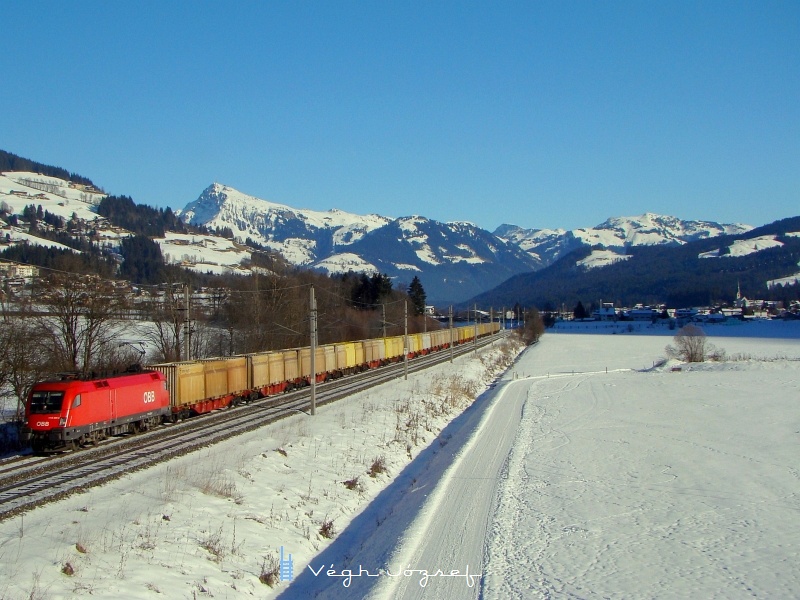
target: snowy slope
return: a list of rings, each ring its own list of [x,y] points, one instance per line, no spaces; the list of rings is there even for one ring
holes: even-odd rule
[[[593,250],[589,256],[577,262],[578,266],[586,268],[597,268],[607,266],[616,262],[629,259],[631,255],[620,254],[611,250]]]
[[[602,244],[607,247],[617,245],[652,245],[670,243],[684,243],[724,235],[732,235],[746,232],[753,227],[742,224],[722,224],[704,221],[686,221],[670,216],[646,213],[637,217],[621,217],[611,218],[591,230],[579,230],[586,233],[584,239],[588,245]]]
[[[79,218],[90,222],[97,217],[95,207],[105,195],[101,193],[89,193],[80,186],[76,187],[70,187],[70,182],[58,178],[27,172],[5,172],[0,175],[0,201],[10,206],[14,214],[21,214],[24,207],[32,204],[36,206],[41,205],[43,209],[68,221],[75,212]]]
[[[699,254],[699,258],[734,257],[738,257],[745,256],[770,248],[783,246],[783,243],[777,240],[777,236],[771,235],[767,235],[735,241],[726,247],[725,252],[720,253],[719,249]]]
[[[156,238],[166,262],[170,264],[180,264],[187,268],[202,273],[211,272],[217,274],[237,273],[241,274],[250,273],[242,264],[249,261],[251,254],[251,249],[221,237],[167,232],[164,238]]]
[[[5,172],[0,175],[0,201],[10,207],[12,214],[21,214],[24,208],[30,205],[41,206],[42,210],[69,220],[74,213],[80,219],[91,222],[98,218],[95,207],[105,195],[81,185],[54,177],[28,172]],[[251,250],[224,238],[211,235],[187,235],[168,232],[164,238],[154,240],[160,245],[163,255],[168,263],[180,264],[189,269],[204,273],[210,272],[218,274],[249,274],[251,270],[246,265],[251,255]],[[7,234],[12,243],[19,242],[75,251],[62,244],[32,235],[16,227],[0,228],[0,237],[4,242]],[[97,233],[100,243],[108,243],[118,248],[121,238],[131,235],[128,231],[113,227],[99,227]]]
[[[358,240],[367,233],[388,223],[391,219],[374,215],[356,215],[335,209],[328,211],[299,210],[242,193],[230,187],[215,183],[205,189],[198,199],[188,204],[179,214],[188,223],[213,227],[230,227],[237,239],[243,241],[248,237],[269,248],[281,252],[291,263],[299,265],[309,265],[322,258],[327,258],[327,251],[334,246],[346,246]]]
[[[364,273],[369,275],[378,273],[379,269],[374,265],[366,261],[358,255],[353,253],[341,252],[330,256],[315,263],[315,268],[328,272],[330,274],[345,273],[351,271],[355,273]]]
[[[23,231],[16,227],[9,227],[7,228],[0,228],[0,237],[4,242],[7,237],[13,243],[24,243],[53,248],[61,250],[68,250],[72,252],[78,253],[79,251],[57,242],[32,235]]]
[[[486,598],[709,598],[794,597],[800,581],[796,567],[800,536],[796,442],[800,413],[782,399],[781,389],[798,375],[798,338],[784,342],[790,361],[775,359],[693,365],[678,373],[665,371],[604,373],[609,360],[641,369],[627,344],[620,340],[616,351],[610,341],[593,336],[568,335],[563,346],[547,335],[542,349],[568,369],[570,361],[597,373],[557,378],[543,376],[556,366],[540,354],[541,363],[525,359],[516,366],[532,375],[528,398],[508,466],[508,477],[500,483],[499,504],[488,545],[483,592]],[[731,338],[713,340],[730,352],[749,346]],[[750,340],[750,351],[767,357],[758,340]],[[770,352],[780,353],[778,344]]]

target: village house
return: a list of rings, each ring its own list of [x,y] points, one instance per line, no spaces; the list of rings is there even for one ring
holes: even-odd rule
[[[14,278],[30,279],[39,275],[39,270],[37,267],[29,265],[23,265],[7,262],[0,262],[0,274],[2,274],[9,279]]]
[[[619,319],[619,315],[613,303],[605,303],[601,302],[600,308],[596,309],[592,312],[592,316],[595,320],[602,321],[616,321]]]

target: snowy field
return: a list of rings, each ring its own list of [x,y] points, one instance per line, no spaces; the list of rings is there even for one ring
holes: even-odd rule
[[[516,367],[531,377],[528,395],[488,542],[483,593],[486,598],[794,598],[800,589],[800,409],[800,338],[711,337],[712,344],[743,360],[687,366],[675,373],[669,364],[649,372],[610,371],[621,367],[641,368],[664,344],[664,338],[639,336],[577,335],[547,335],[539,349],[526,355]],[[798,331],[796,324],[748,324],[736,331],[782,335]],[[595,374],[554,375],[573,368]],[[708,328],[710,334],[732,330]]]
[[[275,598],[399,598],[705,598],[796,597],[800,584],[800,408],[800,323],[765,323],[708,327],[709,340],[732,360],[685,366],[678,372],[660,361],[674,333],[665,329],[603,330],[590,326],[546,334],[539,345],[526,351],[495,385],[488,386],[499,349],[417,374],[320,409],[314,419],[300,414],[253,433],[0,523],[0,598]],[[258,577],[275,570],[282,546],[293,567],[293,579],[266,585]],[[479,398],[461,415],[458,411],[477,393]],[[331,539],[321,535],[327,524],[333,529]]]

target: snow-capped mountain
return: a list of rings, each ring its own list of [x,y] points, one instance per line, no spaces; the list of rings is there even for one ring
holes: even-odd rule
[[[579,296],[606,298],[619,293],[627,278],[637,285],[636,302],[646,295],[663,302],[673,288],[684,291],[679,300],[704,297],[733,285],[722,276],[731,271],[727,261],[736,261],[736,283],[753,288],[797,285],[797,251],[800,217],[791,217],[753,229],[748,225],[684,220],[650,213],[635,217],[614,217],[595,227],[576,229],[527,229],[505,224],[492,233],[465,222],[442,223],[419,216],[398,218],[331,211],[302,210],[250,196],[215,183],[179,212],[185,221],[227,230],[225,236],[172,230],[157,240],[166,260],[203,273],[252,273],[250,249],[227,235],[228,228],[241,243],[248,238],[282,254],[288,262],[333,273],[382,272],[394,278],[397,284],[407,284],[416,274],[422,281],[431,304],[484,300],[498,307],[507,302],[563,302]],[[100,219],[97,208],[106,194],[89,180],[59,168],[36,163],[0,150],[0,158],[5,170],[0,173],[0,248],[28,244],[73,249],[51,239],[52,222],[39,231],[25,218],[25,210],[33,204],[47,221],[48,214],[76,222],[78,238],[89,222],[104,248],[113,252],[131,232],[116,224],[112,215]],[[13,169],[20,160],[24,170]],[[504,295],[495,289],[503,283]],[[616,278],[609,289],[610,273]]]
[[[636,246],[676,245],[726,234],[741,234],[752,229],[750,225],[683,220],[673,217],[648,213],[635,217],[614,217],[595,227],[572,230],[525,229],[512,225],[503,225],[492,234],[469,223],[442,223],[419,216],[393,218],[376,215],[358,215],[333,209],[325,212],[293,208],[248,195],[215,182],[181,212],[182,218],[190,224],[230,228],[240,241],[249,238],[281,254],[291,263],[335,273],[351,272],[384,272],[400,283],[408,283],[415,275],[419,276],[431,301],[460,302],[498,285],[515,274],[538,270],[548,266],[564,255],[581,247],[593,247],[601,253],[585,261],[584,268],[600,267],[627,258]]]
[[[188,204],[180,213],[184,222],[212,227],[229,227],[236,238],[242,241],[248,238],[280,253],[294,265],[312,266],[330,256],[334,247],[346,246],[356,241],[371,231],[387,224],[391,219],[375,215],[355,215],[334,209],[329,211],[298,210],[291,207],[250,196],[230,187],[215,183],[205,189],[198,199]]]
[[[461,301],[500,283],[515,274],[535,269],[539,264],[519,247],[471,224],[462,222],[442,223],[418,216],[397,219],[375,215],[356,215],[337,210],[323,212],[297,209],[244,194],[230,187],[215,183],[181,211],[182,218],[188,223],[213,227],[229,227],[240,240],[248,238],[282,254],[291,263],[337,273],[352,271],[385,273],[400,283],[409,283],[415,275],[420,277],[430,301]]]
[[[631,247],[647,245],[678,245],[693,241],[715,237],[721,235],[736,235],[752,230],[753,226],[742,224],[722,224],[714,222],[681,220],[675,217],[646,213],[640,216],[610,218],[596,227],[571,230],[555,229],[525,229],[512,225],[502,225],[493,233],[497,236],[519,245],[544,267],[552,263],[562,256],[580,247],[585,246],[624,250]]]

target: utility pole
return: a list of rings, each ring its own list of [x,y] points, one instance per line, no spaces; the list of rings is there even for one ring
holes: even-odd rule
[[[191,333],[190,310],[190,297],[188,284],[184,284],[184,332],[184,343],[186,360],[192,360],[191,343]]]
[[[310,415],[315,416],[316,400],[316,357],[317,335],[317,307],[315,297],[315,292],[313,284],[310,289],[310,381],[311,390],[310,401]]]
[[[450,340],[449,351],[450,363],[453,364],[453,357],[454,351],[453,347],[454,343],[453,338],[453,308],[450,304],[449,311],[449,322]]]
[[[478,340],[478,320],[477,305],[475,302],[474,307],[474,353],[477,354]]]
[[[408,355],[409,351],[408,336],[408,319],[407,300],[404,303],[404,380],[408,380]]]
[[[382,318],[383,334],[383,338],[386,338],[386,319],[385,308],[385,304],[381,304],[382,310]]]

